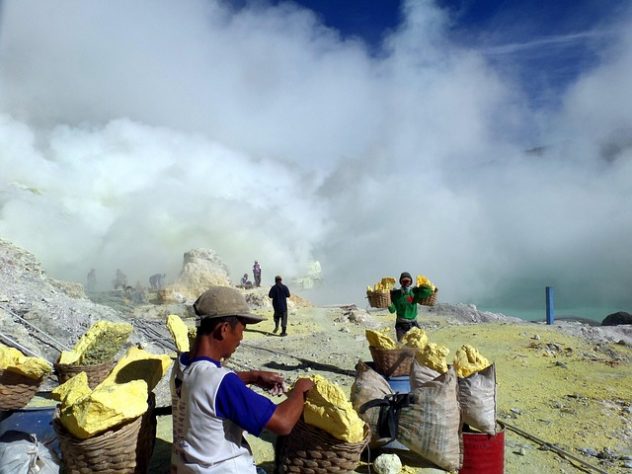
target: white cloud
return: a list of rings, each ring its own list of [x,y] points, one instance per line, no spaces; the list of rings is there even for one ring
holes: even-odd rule
[[[167,268],[173,277],[184,251],[197,246],[213,247],[225,259],[236,279],[258,258],[269,276],[297,274],[310,258],[320,259],[328,285],[323,291],[329,301],[360,301],[365,285],[402,271],[426,274],[441,287],[444,300],[473,301],[540,299],[539,289],[551,283],[559,287],[558,298],[584,303],[601,295],[609,301],[631,302],[616,283],[629,278],[632,258],[624,237],[630,230],[630,154],[625,137],[632,117],[625,79],[632,66],[630,41],[624,37],[603,55],[603,64],[581,77],[563,100],[560,112],[531,111],[518,84],[503,79],[486,63],[484,52],[459,47],[450,41],[448,15],[428,2],[406,2],[404,23],[385,40],[384,54],[373,57],[359,41],[344,41],[309,12],[291,4],[251,6],[234,12],[221,1],[56,2],[54,7],[34,0],[4,2],[0,40],[0,163],[6,171],[0,177],[0,234],[34,251],[55,274],[81,280],[92,265],[108,280],[115,267],[125,268],[133,280]],[[523,152],[534,143],[550,145],[538,155]],[[615,160],[603,160],[603,149],[614,142]],[[589,285],[588,292],[576,292],[581,284]]]

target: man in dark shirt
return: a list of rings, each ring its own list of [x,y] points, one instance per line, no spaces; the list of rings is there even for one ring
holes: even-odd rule
[[[274,317],[275,327],[273,332],[277,333],[279,329],[279,323],[281,323],[282,333],[281,331],[281,336],[287,336],[287,303],[286,299],[291,296],[288,287],[282,283],[282,277],[277,275],[275,278],[275,284],[271,288],[268,295],[272,300],[274,311]]]

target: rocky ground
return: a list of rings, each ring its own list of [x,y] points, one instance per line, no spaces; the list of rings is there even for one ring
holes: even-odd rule
[[[432,341],[449,346],[452,355],[464,343],[473,344],[485,356],[496,363],[498,388],[498,419],[547,443],[543,446],[507,429],[505,433],[505,473],[523,474],[591,472],[572,458],[578,458],[596,467],[595,472],[632,473],[632,326],[598,327],[576,322],[560,322],[552,326],[530,323],[496,314],[477,311],[473,305],[439,305],[421,310],[420,321]],[[48,277],[31,254],[0,239],[0,335],[53,362],[58,357],[60,345],[71,346],[92,322],[101,319],[132,321],[136,327],[130,343],[143,345],[152,352],[169,352],[169,337],[164,324],[167,314],[175,313],[190,321],[187,301],[160,304],[156,294],[147,294],[145,303],[135,302],[122,292],[107,292],[86,296],[81,285],[58,281]],[[318,373],[337,383],[348,393],[354,378],[354,366],[358,360],[371,360],[365,336],[365,329],[393,325],[393,317],[385,311],[354,307],[312,307],[305,298],[293,297],[290,306],[289,336],[283,338],[273,334],[272,311],[264,289],[243,290],[252,309],[268,319],[247,330],[241,346],[227,364],[236,369],[262,369],[282,372],[290,383],[305,374]],[[171,417],[161,416],[151,473],[168,473],[171,442]],[[270,472],[273,460],[273,438],[251,439],[258,465]],[[434,471],[413,458],[407,461],[406,473]],[[168,391],[165,382],[158,387],[160,406],[169,403]],[[32,401],[32,406],[52,403],[44,395]],[[356,472],[368,472],[367,464],[362,464]],[[570,456],[566,458],[555,452],[558,447]],[[53,386],[56,380],[52,376],[46,383]]]

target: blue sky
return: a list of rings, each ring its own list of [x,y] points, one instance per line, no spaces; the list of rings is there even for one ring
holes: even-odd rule
[[[459,45],[484,51],[490,63],[502,74],[519,80],[535,106],[557,105],[559,94],[581,74],[599,63],[600,54],[612,38],[620,19],[630,8],[630,2],[615,0],[436,0],[436,4],[449,13],[452,21],[449,30],[450,40]],[[402,20],[401,4],[400,0],[296,0],[296,3],[315,11],[326,25],[337,30],[346,38],[361,38],[375,54],[379,54],[384,36],[397,27]]]

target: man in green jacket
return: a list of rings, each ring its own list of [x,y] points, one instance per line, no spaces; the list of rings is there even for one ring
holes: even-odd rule
[[[399,282],[402,288],[391,290],[391,303],[388,308],[390,313],[397,313],[397,316],[395,328],[398,342],[412,327],[420,328],[417,319],[417,304],[422,300],[432,295],[433,289],[429,286],[425,285],[418,287],[412,287],[413,280],[411,274],[407,272],[404,272],[400,275]]]

